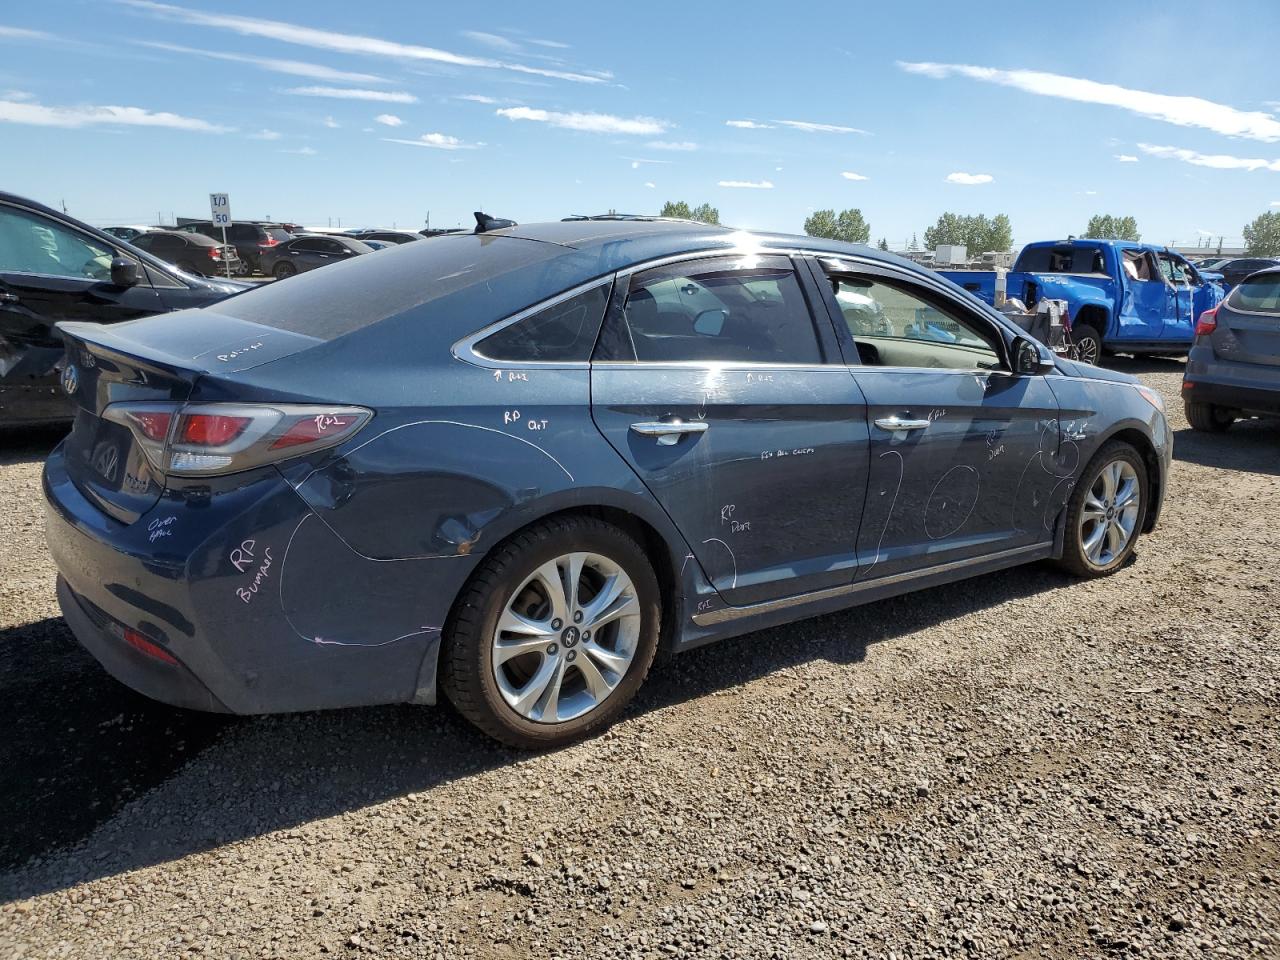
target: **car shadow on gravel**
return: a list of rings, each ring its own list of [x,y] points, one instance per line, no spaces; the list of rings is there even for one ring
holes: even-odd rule
[[[1238,421],[1225,433],[1198,432],[1187,427],[1174,433],[1174,460],[1229,471],[1239,471],[1280,477],[1280,420],[1255,419]]]
[[[4,465],[35,461],[43,461],[53,449],[67,434],[67,428],[63,426],[26,429],[10,429],[0,428],[0,465]]]
[[[1131,375],[1168,373],[1181,375],[1185,368],[1185,358],[1149,356],[1112,356],[1104,358],[1102,367]]]
[[[24,898],[167,861],[417,793],[520,761],[529,755],[500,747],[469,726],[452,709],[397,706],[251,718],[230,718],[169,708],[136,695],[108,676],[76,643],[61,619],[0,631],[0,720],[7,735],[0,745],[0,803],[6,811],[6,833],[0,837],[0,902]],[[812,661],[848,666],[863,661],[870,644],[892,639],[1007,602],[1061,588],[1075,582],[1048,565],[1034,565],[985,576],[979,590],[971,580],[759,632],[697,649],[655,668],[626,715],[630,718],[675,706]]]

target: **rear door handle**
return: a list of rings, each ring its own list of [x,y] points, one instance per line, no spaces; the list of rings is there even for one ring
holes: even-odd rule
[[[709,425],[703,421],[684,422],[677,420],[667,422],[643,422],[631,424],[630,429],[641,436],[656,437],[659,445],[675,445],[684,434],[700,434],[708,431]]]
[[[931,421],[927,419],[907,419],[894,416],[879,418],[874,421],[875,425],[883,430],[893,432],[911,430],[919,430],[928,428]]]

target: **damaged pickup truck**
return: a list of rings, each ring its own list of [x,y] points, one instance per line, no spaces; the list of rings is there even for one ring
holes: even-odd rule
[[[1184,355],[1189,351],[1200,314],[1219,305],[1225,293],[1219,275],[1200,271],[1169,248],[1127,241],[1070,239],[1032,243],[1023,248],[1006,279],[1004,295],[1019,300],[1033,311],[1041,298],[1066,301],[1073,358],[1096,364],[1105,353]],[[958,270],[939,273],[989,304],[998,305],[996,272]]]
[[[203,306],[250,287],[242,282],[207,279],[190,275],[118,239],[41,204],[0,191],[0,427],[21,427],[70,421],[74,410],[59,382],[65,346],[54,325],[60,321],[118,322],[158,313]]]

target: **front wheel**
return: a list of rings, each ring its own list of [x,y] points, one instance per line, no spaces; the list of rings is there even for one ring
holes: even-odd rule
[[[272,271],[274,277],[278,280],[282,280],[294,276],[297,272],[296,268],[291,264],[287,262],[282,262],[275,265]]]
[[[494,738],[517,748],[537,749],[564,745],[588,735],[614,720],[641,686],[657,651],[661,614],[660,592],[656,576],[642,548],[621,529],[589,517],[570,517],[543,521],[507,541],[482,563],[457,601],[447,629],[441,663],[441,685],[451,702],[467,719]]]
[[[1184,407],[1185,415],[1191,427],[1197,431],[1219,433],[1226,431],[1234,422],[1235,418],[1231,411],[1212,404],[1193,401],[1184,401]]]
[[[1076,575],[1090,578],[1108,575],[1120,568],[1132,554],[1146,514],[1149,484],[1146,465],[1138,451],[1122,441],[1113,441],[1103,446],[1090,462],[1069,499],[1062,565]]]
[[[1091,365],[1097,365],[1102,357],[1102,340],[1096,329],[1087,325],[1081,325],[1072,331],[1074,344],[1071,356],[1072,359]]]

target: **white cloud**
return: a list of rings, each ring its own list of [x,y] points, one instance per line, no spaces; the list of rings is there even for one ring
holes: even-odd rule
[[[632,169],[638,169],[641,165],[652,164],[669,164],[673,161],[667,160],[622,156],[621,159],[630,161]]]
[[[557,49],[569,49],[571,44],[557,41],[542,39],[531,39],[526,42],[536,45],[548,48]]]
[[[644,182],[644,186],[651,189],[656,188],[656,184],[652,182]]]
[[[496,110],[496,114],[514,121],[522,120],[547,123],[556,127],[586,132],[637,135],[652,135],[664,133],[668,126],[667,122],[656,118],[640,116],[627,118],[606,114],[583,112],[557,112],[525,107],[513,107]]]
[[[671,141],[655,140],[647,143],[646,146],[652,149],[679,152],[690,152],[698,150],[698,143],[687,141]]]
[[[331,116],[326,116],[323,121],[324,126],[331,129],[335,129],[340,128],[341,125]]]
[[[396,103],[406,104],[415,103],[419,100],[415,95],[401,91],[382,91],[353,88],[342,88],[323,86],[289,88],[283,92],[290,95]]]
[[[965,185],[978,185],[992,182],[994,178],[988,174],[974,174],[963,172],[954,172],[947,175],[945,179],[949,183]]]
[[[42,31],[0,25],[0,37],[16,39],[55,40],[59,38],[52,34]]]
[[[489,47],[511,53],[518,53],[522,51],[520,45],[505,37],[496,34],[480,31],[469,31],[462,31],[462,35],[474,41]]]
[[[281,139],[282,134],[277,131],[263,128],[260,132],[248,135],[250,139],[269,141],[275,141]]]
[[[417,139],[381,138],[386,142],[422,147],[446,150],[474,149],[485,144],[480,143],[470,144],[463,141],[456,137],[435,132],[424,134]]]
[[[1114,155],[1114,159],[1119,162],[1128,163],[1134,163],[1139,162],[1139,158],[1137,156],[1125,154]]]
[[[1091,190],[1086,190],[1082,191],[1083,195],[1089,196],[1093,196],[1097,195],[1098,191],[1089,189]]]
[[[107,105],[100,106],[88,105],[69,107],[52,107],[30,102],[0,100],[0,121],[39,126],[74,128],[96,125],[120,125],[156,127],[213,133],[226,133],[233,129],[203,120],[166,112],[154,112],[140,107]]]
[[[1115,107],[1152,119],[1181,126],[1198,127],[1226,135],[1270,142],[1280,140],[1280,120],[1261,111],[1245,111],[1197,97],[1159,94],[1080,78],[1029,70],[1006,70],[970,65],[899,61],[897,66],[908,72],[939,79],[956,75],[1018,89],[1038,95]]]
[[[1280,199],[1275,201],[1271,201],[1269,205],[1271,207],[1280,207]]]
[[[309,146],[304,146],[296,149],[286,149],[279,151],[281,153],[308,156],[312,156],[316,155],[318,151]]]
[[[848,133],[867,134],[868,131],[854,127],[806,121],[790,120],[777,120],[773,122],[780,125],[808,132],[839,133]]]
[[[844,178],[851,181],[865,181],[869,179],[869,177],[850,171],[843,171],[840,175]]]
[[[460,100],[492,105],[500,102],[495,98],[490,96],[475,94],[468,94],[466,95],[459,95],[455,98]]]
[[[1145,154],[1166,159],[1174,159],[1194,165],[1216,169],[1239,169],[1251,171],[1262,169],[1280,172],[1280,159],[1270,160],[1259,158],[1245,158],[1222,154],[1204,154],[1187,149],[1139,143],[1138,148]]]
[[[190,10],[152,0],[116,0],[121,4],[150,13],[158,17],[194,25],[228,30],[244,36],[260,37],[308,47],[361,55],[442,63],[455,66],[500,69],[524,74],[583,83],[604,83],[606,79],[592,74],[547,69],[482,57],[462,55],[434,48],[348,33],[329,31],[280,21],[237,15]]]
[[[377,123],[391,127],[399,127],[405,122],[398,116],[390,114],[381,114],[374,118]]]
[[[742,129],[773,129],[772,124],[763,123],[752,120],[745,120],[740,119],[736,120],[727,120],[724,125]]]
[[[35,95],[30,92],[16,89],[7,90],[0,93],[0,99],[18,102],[27,102],[35,100]]]
[[[753,181],[729,180],[719,180],[717,186],[728,188],[763,189],[773,189],[773,183],[767,180]]]
[[[170,43],[143,41],[134,41],[137,45],[192,56],[201,56],[224,61],[250,64],[269,71],[312,79],[348,83],[388,83],[386,79],[378,75],[340,70],[322,65],[293,60],[263,57],[194,48]]]

